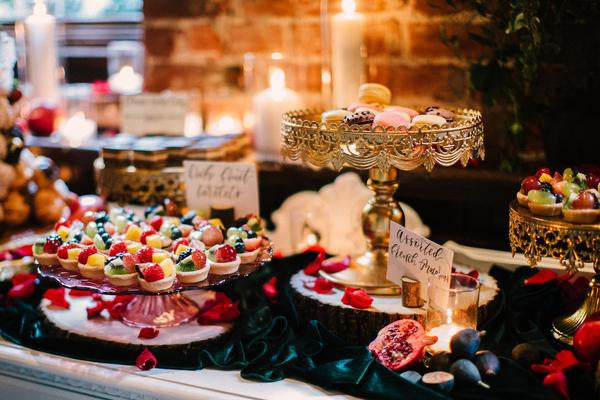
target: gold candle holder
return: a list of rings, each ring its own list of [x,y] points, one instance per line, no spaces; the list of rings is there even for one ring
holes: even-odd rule
[[[592,224],[577,224],[568,222],[559,217],[543,217],[532,214],[528,208],[520,206],[514,199],[509,208],[509,239],[513,255],[518,251],[523,253],[531,266],[535,266],[544,256],[558,259],[568,272],[573,273],[583,267],[585,263],[591,263],[595,271],[595,275],[591,282],[584,303],[573,313],[566,316],[559,317],[553,321],[551,331],[554,338],[566,344],[572,345],[574,334],[588,316],[600,310],[600,283],[598,279],[600,272],[600,223]]]
[[[388,252],[390,220],[404,224],[404,214],[393,196],[398,187],[397,176],[399,170],[408,171],[423,165],[430,172],[435,165],[450,166],[459,162],[465,167],[470,159],[484,158],[483,127],[480,111],[463,109],[457,110],[454,122],[438,126],[421,126],[403,130],[387,129],[380,127],[363,126],[329,123],[321,123],[321,109],[309,109],[288,112],[284,114],[281,131],[282,137],[282,156],[319,167],[331,167],[337,170],[348,167],[370,171],[368,184],[374,195],[362,211],[362,224],[368,247],[365,253],[354,258],[349,268],[334,274],[319,272],[333,282],[347,286],[360,287],[373,294],[400,294],[400,287],[386,279]]]

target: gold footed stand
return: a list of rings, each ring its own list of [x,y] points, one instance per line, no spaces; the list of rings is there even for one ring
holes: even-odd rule
[[[482,114],[473,110],[457,110],[455,121],[441,126],[423,126],[400,130],[384,129],[380,127],[362,126],[320,122],[322,110],[311,109],[288,112],[284,114],[282,126],[282,153],[284,157],[321,167],[330,166],[337,170],[347,167],[369,170],[368,186],[375,194],[362,211],[362,227],[367,240],[367,252],[354,258],[349,268],[334,274],[319,272],[331,281],[347,286],[360,287],[373,294],[398,295],[401,288],[386,279],[389,239],[390,219],[404,225],[404,214],[393,196],[398,187],[397,178],[398,170],[411,170],[423,165],[430,172],[436,164],[449,167],[459,161],[465,167],[471,158],[484,158]]]
[[[568,272],[574,273],[586,263],[592,263],[595,272],[585,299],[581,306],[573,314],[556,318],[553,322],[551,332],[554,338],[568,345],[572,345],[574,334],[590,314],[600,311],[600,223],[592,224],[577,224],[566,222],[560,217],[541,217],[532,214],[528,208],[520,207],[515,199],[510,205],[509,230],[509,239],[513,255],[518,251],[522,252],[528,260],[531,266],[535,266],[544,256],[558,259]]]

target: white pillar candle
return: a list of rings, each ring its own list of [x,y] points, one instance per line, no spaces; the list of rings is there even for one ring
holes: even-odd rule
[[[336,107],[344,107],[355,101],[358,95],[358,90],[361,83],[363,68],[363,60],[361,55],[361,51],[363,35],[363,24],[364,16],[355,11],[356,6],[354,0],[342,0],[342,12],[333,16],[331,24],[331,60],[333,99],[333,105]]]
[[[112,92],[119,94],[128,95],[137,94],[141,92],[143,83],[143,79],[142,75],[137,73],[131,66],[125,65],[116,73],[110,76],[108,80],[109,86]]]
[[[32,98],[52,101],[56,101],[58,97],[57,55],[56,48],[56,23],[55,18],[51,15],[47,14],[47,10],[43,1],[36,0],[33,10],[33,14],[26,18],[25,24],[27,51],[28,79],[32,88]]]
[[[280,153],[281,133],[280,134],[282,116],[285,112],[300,108],[302,107],[302,102],[300,97],[296,92],[285,87],[285,73],[279,68],[273,68],[270,75],[270,87],[256,94],[253,99],[254,121],[254,135],[256,150],[262,154],[277,155]]]

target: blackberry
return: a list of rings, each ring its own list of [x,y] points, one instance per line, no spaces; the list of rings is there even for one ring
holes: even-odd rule
[[[192,248],[188,248],[181,253],[180,253],[177,259],[176,263],[180,263],[185,259],[190,256],[191,256],[193,250]]]
[[[171,229],[171,239],[174,240],[181,238],[182,236],[181,230],[178,227],[174,226]]]

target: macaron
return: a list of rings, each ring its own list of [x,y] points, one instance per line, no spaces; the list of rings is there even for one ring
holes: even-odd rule
[[[382,111],[372,107],[373,106],[368,106],[370,107],[361,107],[357,108],[354,112],[355,113],[363,112],[364,111],[369,112],[375,115],[379,114]]]
[[[419,112],[413,109],[407,107],[397,106],[388,106],[384,108],[384,111],[394,111],[399,112],[406,113],[411,119],[420,114],[419,113]]]
[[[341,109],[335,109],[333,110],[326,111],[321,114],[321,121],[324,123],[341,123],[347,115],[348,116],[352,114],[350,111]]]
[[[418,115],[413,118],[411,122],[412,126],[435,125],[440,125],[446,124],[447,120],[442,117],[437,115],[424,114],[426,115]]]
[[[375,116],[373,123],[373,126],[380,126],[386,128],[391,127],[395,128],[408,127],[411,122],[399,113],[391,111],[385,111]]]
[[[369,104],[360,102],[355,102],[346,107],[348,111],[354,112],[359,108],[369,108],[373,107]]]
[[[451,122],[453,121],[455,117],[455,113],[451,111],[444,108],[442,108],[438,106],[430,106],[425,109],[425,114],[430,115],[435,115],[443,117],[447,122]]]
[[[349,125],[364,125],[373,123],[376,116],[373,112],[366,110],[358,111],[350,115],[345,117],[343,121]]]
[[[375,103],[383,105],[388,105],[391,101],[391,91],[387,87],[380,84],[374,83],[366,83],[360,86],[359,91],[358,98],[359,96],[359,102],[366,103]]]

